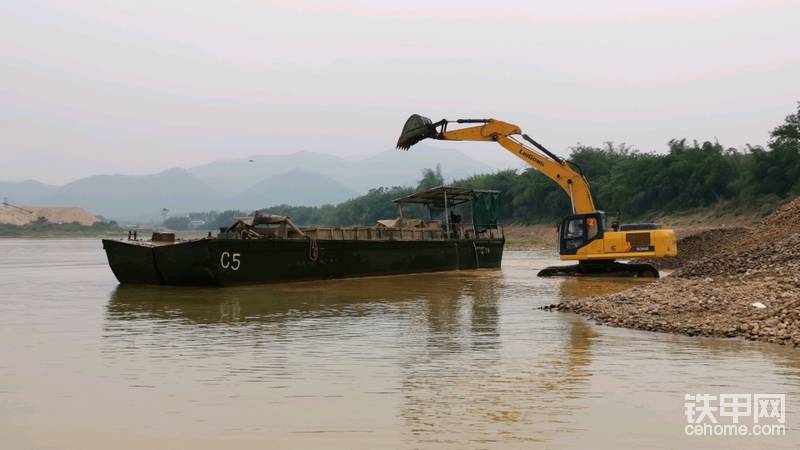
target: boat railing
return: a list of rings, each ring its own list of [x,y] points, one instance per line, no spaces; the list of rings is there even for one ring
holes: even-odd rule
[[[304,233],[311,238],[321,240],[421,240],[430,241],[447,239],[444,231],[440,229],[410,228],[357,227],[310,227],[303,229]]]
[[[441,229],[417,228],[350,227],[304,227],[302,230],[305,236],[301,237],[290,236],[289,238],[325,240],[389,241],[435,241],[465,239],[471,240],[502,239],[503,235],[502,229],[487,229],[477,234],[472,224],[459,224],[459,226],[454,226],[451,232]],[[276,239],[275,236],[227,232],[220,233],[218,237],[222,239]]]
[[[302,227],[301,233],[270,233],[263,230],[246,229],[221,231],[218,235],[217,239],[301,239],[330,240],[383,241],[436,241],[465,239],[472,240],[500,239],[504,238],[502,227],[493,228],[477,227],[471,223],[450,224],[450,230],[434,227],[423,227],[407,228],[354,226],[350,227]]]

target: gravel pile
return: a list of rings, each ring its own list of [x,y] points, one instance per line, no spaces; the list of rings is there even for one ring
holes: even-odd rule
[[[692,278],[712,276],[733,276],[763,271],[797,270],[800,253],[800,197],[786,204],[774,213],[752,228],[748,229],[737,229],[743,232],[738,236],[719,230],[721,236],[715,241],[710,239],[707,253],[690,251],[679,268],[670,276],[684,278]],[[679,254],[685,250],[679,245]]]
[[[800,267],[800,233],[777,240],[761,242],[760,246],[746,246],[741,250],[718,253],[703,257],[693,261],[688,261],[670,275],[670,277],[681,278],[689,278],[746,275],[755,272],[792,270],[797,272]]]
[[[645,330],[707,336],[738,337],[796,346],[800,345],[800,197],[788,203],[753,228],[712,230],[682,240],[679,244],[679,268],[663,279],[616,294],[586,298],[568,299],[553,308],[575,312],[604,324]]]
[[[784,205],[772,214],[763,220],[759,225],[760,231],[775,235],[788,235],[800,233],[800,196]]]

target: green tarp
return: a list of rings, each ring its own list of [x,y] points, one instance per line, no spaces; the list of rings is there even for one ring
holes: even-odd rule
[[[476,232],[480,233],[488,229],[496,229],[498,224],[499,202],[499,193],[491,192],[475,192],[473,200],[473,220]]]

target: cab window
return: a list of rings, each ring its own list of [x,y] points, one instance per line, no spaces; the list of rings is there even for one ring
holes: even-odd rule
[[[570,220],[567,224],[564,237],[567,239],[572,239],[582,237],[584,233],[583,222],[583,218],[579,218]]]

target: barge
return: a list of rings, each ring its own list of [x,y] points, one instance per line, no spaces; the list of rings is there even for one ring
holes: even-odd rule
[[[399,218],[378,221],[375,226],[329,227],[298,227],[287,217],[257,212],[251,217],[237,220],[234,224],[220,229],[217,235],[198,239],[176,240],[173,233],[154,233],[151,240],[140,240],[129,235],[128,239],[103,239],[103,245],[111,268],[119,283],[127,284],[223,286],[353,277],[492,268],[500,268],[505,240],[502,228],[498,221],[499,192],[443,186],[395,200],[399,210]],[[418,213],[421,218],[407,218],[409,211]]]

